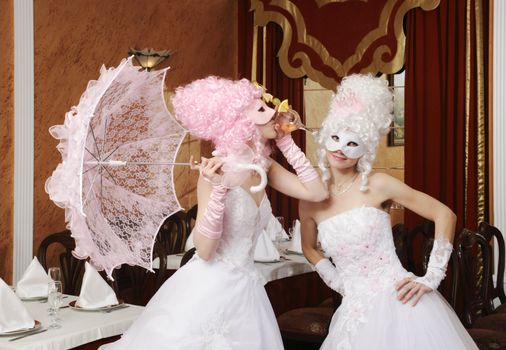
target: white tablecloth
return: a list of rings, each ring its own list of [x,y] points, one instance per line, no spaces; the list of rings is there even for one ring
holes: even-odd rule
[[[263,262],[255,262],[255,266],[266,280],[268,282],[305,273],[312,272],[313,270],[312,266],[303,255],[283,253],[284,249],[288,247],[290,242],[281,243],[282,259],[278,262],[269,263]],[[179,268],[182,257],[181,253],[176,255],[169,255],[167,258],[167,269],[175,270]],[[159,261],[157,257],[153,262],[153,268],[157,269],[159,265]]]
[[[15,336],[0,337],[0,350],[18,349],[35,350],[59,350],[68,349],[100,339],[109,337],[121,334],[128,329],[135,319],[137,319],[144,307],[132,305],[128,306],[130,307],[108,313],[98,312],[91,312],[77,311],[70,308],[61,309],[59,315],[61,319],[62,328],[56,329],[49,329],[45,332],[27,337],[10,343],[8,340]],[[48,307],[48,303],[42,303],[38,301],[24,302],[24,303],[32,317],[42,323],[42,327],[46,328],[49,324],[49,317],[47,311]],[[73,296],[64,299],[64,306],[77,298]]]

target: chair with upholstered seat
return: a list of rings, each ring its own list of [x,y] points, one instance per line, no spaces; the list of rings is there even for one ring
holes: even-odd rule
[[[506,313],[495,313],[490,298],[490,290],[492,274],[493,260],[491,247],[489,243],[491,238],[481,234],[464,228],[457,241],[457,248],[464,294],[464,318],[463,322],[466,327],[473,327],[468,331],[481,349],[502,349],[506,348]]]
[[[494,286],[494,280],[492,275],[489,277],[490,284],[488,290],[489,294],[487,299],[488,307],[492,313],[506,313],[506,296],[504,288],[505,260],[505,242],[502,234],[499,229],[483,221],[479,226],[478,232],[482,234],[489,243],[489,246],[493,246],[498,259],[497,271],[494,272],[497,277],[497,279]],[[496,298],[500,304],[496,307],[493,305]],[[489,272],[492,274],[492,268]],[[494,237],[496,241],[494,244]]]
[[[487,329],[476,329],[468,329],[468,331],[480,350],[493,350],[506,349],[506,332],[499,331]]]
[[[331,298],[326,299],[318,305],[312,306],[301,307],[287,311],[277,316],[277,320],[280,330],[285,348],[288,350],[295,350],[302,349],[306,350],[315,349],[319,349],[328,333],[331,320],[334,313],[341,303],[342,297],[336,292],[327,287],[331,295]],[[323,284],[323,281],[317,278],[318,281]]]
[[[299,348],[304,349],[313,348],[318,349],[321,345],[328,334],[330,322],[335,310],[332,307],[319,306],[315,307],[308,307],[291,310],[279,316],[277,320],[286,349],[290,349]]]
[[[340,303],[342,298],[338,293],[332,290],[332,299],[326,300],[318,306],[310,307],[303,307],[290,310],[278,316],[277,320],[286,350],[307,349],[319,349],[328,333],[331,320],[333,315]]]
[[[407,270],[414,273],[419,276],[425,275],[432,250],[435,234],[435,223],[429,220],[425,220],[420,224],[416,226],[411,230],[408,230],[407,242],[406,246],[407,252]],[[457,299],[459,268],[458,259],[455,250],[449,260],[445,278],[440,285],[438,289],[447,299],[451,306],[456,309]]]
[[[120,298],[126,302],[138,305],[146,305],[151,298],[166,280],[167,262],[166,254],[165,250],[160,242],[156,241],[153,248],[153,259],[159,258],[159,268],[154,270],[154,274],[139,266],[123,265],[121,268],[114,271],[114,278],[118,280],[117,293],[119,298]]]
[[[196,203],[194,206],[187,211],[184,221],[185,221],[185,225],[186,235],[189,236],[192,230],[196,220],[198,208],[198,206]]]
[[[404,224],[400,223],[392,226],[392,232],[396,253],[402,265],[407,269],[408,263],[408,258],[407,254],[408,250],[407,247],[408,231]]]
[[[183,215],[178,212],[168,217],[161,226],[157,235],[156,239],[161,245],[164,249],[167,255],[176,254],[184,252],[184,247],[186,240],[186,238],[183,220],[181,217]]]
[[[432,241],[435,235],[435,223],[429,220],[425,220],[408,231],[406,241],[407,270],[420,276],[425,273],[425,269],[427,252],[430,252],[429,246],[432,247]]]
[[[76,295],[79,293],[83,274],[84,274],[84,264],[85,260],[78,260],[72,253],[76,246],[69,230],[65,230],[61,232],[51,234],[43,239],[39,246],[37,255],[38,259],[43,267],[47,271],[50,261],[50,256],[57,256],[62,273],[63,291],[65,294]],[[50,254],[54,252],[57,254]]]
[[[184,266],[195,254],[196,252],[196,248],[194,247],[190,249],[189,249],[183,256],[180,263],[180,267]]]

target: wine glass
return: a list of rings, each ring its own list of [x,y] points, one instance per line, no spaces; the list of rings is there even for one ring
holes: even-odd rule
[[[50,267],[48,270],[48,293],[49,291],[54,283],[54,282],[58,282],[62,283],[61,278],[61,269],[58,267]],[[51,312],[51,308],[48,308],[47,311],[50,312]]]
[[[290,133],[298,129],[303,130],[310,133],[314,135],[317,131],[317,129],[308,128],[302,123],[300,115],[293,109],[289,109],[288,111],[284,112],[277,112],[273,123],[279,125],[278,132],[278,138],[281,138]]]
[[[48,270],[49,282],[56,281],[62,282],[61,281],[61,269],[58,267],[50,267]]]
[[[49,284],[48,303],[50,308],[49,309],[50,323],[49,328],[53,329],[62,328],[61,324],[59,323],[60,319],[58,317],[58,312],[60,307],[62,303],[62,286],[61,281],[50,281]]]
[[[292,224],[290,228],[289,229],[288,233],[290,237],[290,239],[293,239],[295,235],[296,231],[295,232],[297,220],[295,218],[292,222]]]
[[[275,239],[275,246],[277,247],[278,251],[281,249],[281,244],[284,240],[284,234],[283,236],[284,228],[284,217],[280,216],[276,216],[276,218],[280,224],[280,229],[276,232]]]

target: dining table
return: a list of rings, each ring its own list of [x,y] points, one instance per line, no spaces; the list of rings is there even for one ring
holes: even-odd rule
[[[278,248],[281,258],[269,261],[255,261],[254,265],[257,270],[263,277],[266,283],[265,286],[266,291],[276,316],[295,308],[316,306],[332,296],[331,291],[323,282],[314,270],[313,266],[308,262],[304,255],[296,250],[291,250],[291,241],[286,241],[278,244]],[[167,256],[167,277],[169,277],[178,270],[184,253],[172,254]],[[156,258],[153,262],[153,269],[159,268],[159,262]]]
[[[270,282],[276,280],[311,272],[314,271],[313,267],[307,260],[302,253],[292,252],[288,249],[290,241],[279,244],[281,253],[279,259],[256,261],[254,265],[258,272],[262,275],[266,282]],[[172,271],[179,269],[182,257],[183,257],[184,253],[172,254],[167,256],[167,270]],[[153,268],[156,269],[159,267],[159,261],[157,257],[153,262]]]
[[[0,350],[60,350],[77,348],[82,349],[86,348],[86,344],[95,343],[107,343],[107,337],[112,341],[116,339],[111,337],[118,336],[128,329],[137,318],[145,307],[135,305],[123,304],[119,307],[111,308],[104,308],[92,311],[78,309],[69,305],[78,298],[75,296],[65,295],[62,307],[59,312],[61,328],[49,328],[50,321],[48,313],[48,303],[44,300],[22,301],[32,318],[40,322],[41,326],[38,330],[21,334],[6,336],[0,336]],[[12,340],[23,335],[27,336],[16,340]],[[96,349],[98,345],[90,348]]]

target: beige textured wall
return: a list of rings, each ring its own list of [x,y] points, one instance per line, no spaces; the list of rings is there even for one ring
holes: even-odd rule
[[[89,80],[98,78],[100,65],[116,66],[128,53],[130,47],[164,49],[175,49],[175,55],[166,63],[173,68],[168,74],[167,85],[170,91],[179,85],[212,74],[235,78],[237,68],[237,5],[235,1],[225,0],[198,1],[160,0],[141,1],[137,0],[34,0],[35,42],[35,139],[34,250],[46,235],[64,228],[64,211],[51,202],[44,190],[44,183],[61,159],[55,148],[57,142],[47,132],[49,127],[63,122],[65,112],[77,103]],[[191,193],[195,185],[196,176],[189,176],[188,170],[180,170],[176,175],[177,192],[184,207],[188,207],[196,201]],[[200,148],[199,143],[188,139],[180,151],[179,160],[186,160],[191,152],[197,155]]]
[[[12,276],[13,260],[12,252],[13,248],[13,187],[14,165],[14,116],[13,112],[14,108],[14,61],[13,4],[13,0],[0,0],[0,95],[0,199],[0,278],[3,278],[7,283],[11,283]]]
[[[306,126],[319,128],[326,115],[332,91],[326,89],[314,81],[307,79],[304,91],[305,104]],[[378,151],[376,161],[374,165],[374,170],[387,173],[404,182],[404,146],[388,147],[386,135],[379,143]],[[317,166],[318,163],[315,156],[316,146],[311,135],[307,135],[307,153],[313,165]],[[392,222],[394,224],[403,222],[404,211],[394,206],[391,210]]]

